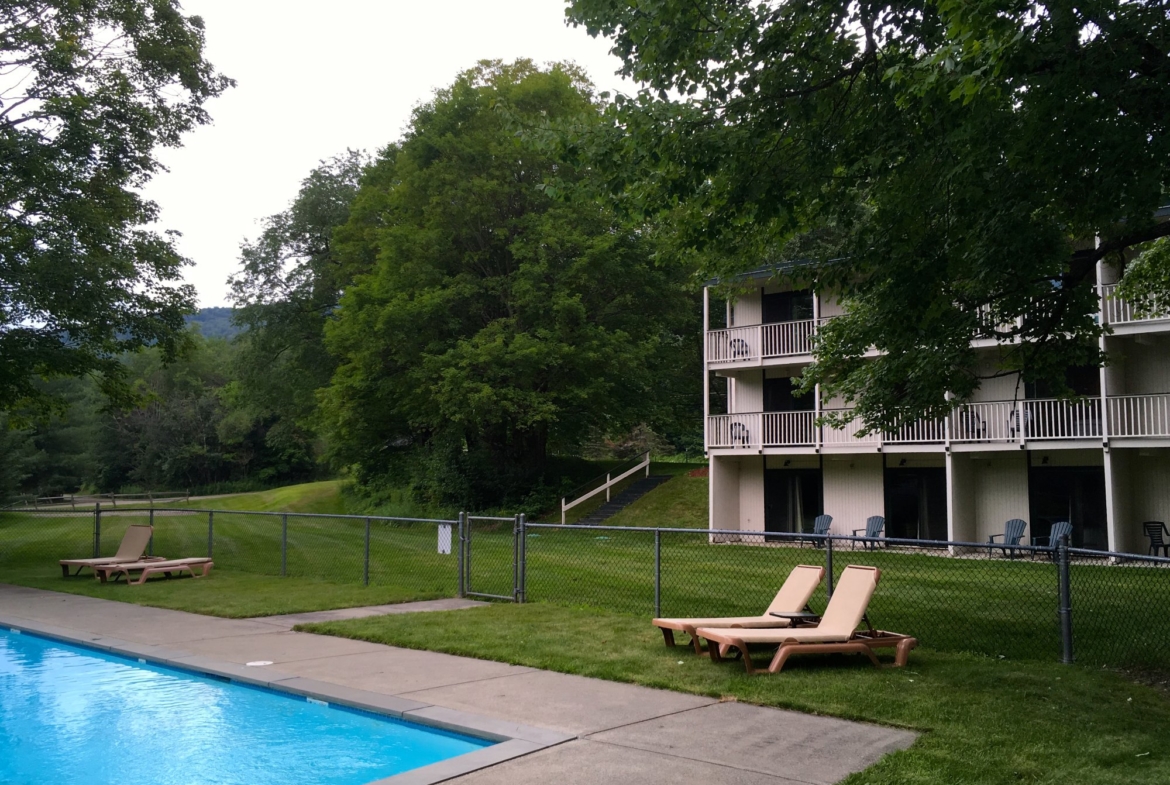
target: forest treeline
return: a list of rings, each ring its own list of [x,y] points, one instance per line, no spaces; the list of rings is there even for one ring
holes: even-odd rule
[[[346,474],[371,498],[405,489],[426,502],[481,509],[546,503],[582,478],[581,457],[620,457],[651,446],[660,453],[701,452],[700,314],[696,270],[668,252],[657,226],[630,216],[571,142],[603,131],[602,106],[583,73],[568,65],[537,66],[483,62],[417,108],[403,137],[372,156],[350,151],[310,171],[288,209],[264,220],[259,237],[244,244],[230,284],[235,335],[220,322],[209,336],[191,325],[177,360],[152,347],[121,357],[132,400],[111,401],[92,378],[59,379],[43,384],[49,398],[63,403],[51,418],[9,415],[11,427],[0,434],[0,493],[243,488]]]

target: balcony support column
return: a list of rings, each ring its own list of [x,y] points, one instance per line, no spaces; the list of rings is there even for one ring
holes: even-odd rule
[[[708,363],[710,317],[709,287],[704,286],[703,291],[702,307],[703,311],[703,350],[702,367],[703,383],[702,387],[703,395],[704,450],[705,457],[710,445],[709,423],[710,405],[710,371]]]

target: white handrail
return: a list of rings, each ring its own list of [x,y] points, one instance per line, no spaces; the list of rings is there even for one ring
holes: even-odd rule
[[[565,513],[570,509],[600,493],[605,490],[608,499],[609,490],[618,483],[641,470],[645,469],[646,476],[649,477],[650,454],[647,450],[644,460],[632,468],[613,478],[607,475],[607,481],[597,488],[579,497],[573,501],[566,503],[563,497],[561,503],[561,512],[562,524],[565,524]]]

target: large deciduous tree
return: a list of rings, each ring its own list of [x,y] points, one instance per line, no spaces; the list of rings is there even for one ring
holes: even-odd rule
[[[231,420],[247,428],[255,421],[267,421],[266,437],[272,447],[311,464],[318,454],[316,431],[317,390],[328,385],[337,364],[324,345],[324,325],[332,317],[351,273],[343,267],[334,246],[333,231],[347,223],[367,157],[353,150],[316,167],[302,183],[298,195],[288,209],[267,219],[259,239],[241,246],[241,270],[230,279],[231,295],[237,309],[233,319],[247,330],[239,337],[232,391],[235,408]]]
[[[183,315],[193,304],[193,289],[181,283],[182,260],[169,238],[143,228],[157,217],[157,207],[140,195],[140,188],[159,168],[155,148],[178,145],[183,132],[209,120],[202,105],[232,84],[203,58],[204,33],[201,19],[183,15],[176,0],[29,0],[0,2],[0,411],[53,402],[36,379],[92,374],[109,394],[126,393],[124,367],[117,359],[121,353],[155,343],[169,356],[183,343]]]
[[[803,276],[841,294],[850,312],[826,326],[805,381],[856,403],[858,412],[872,427],[890,427],[907,418],[940,415],[979,386],[971,339],[995,334],[1009,342],[990,374],[1017,374],[1061,388],[1066,367],[1100,361],[1094,285],[1097,262],[1120,263],[1170,231],[1154,217],[1170,190],[1170,5],[1164,0],[1066,2],[918,0],[902,2],[708,0],[570,0],[570,20],[611,38],[628,74],[647,86],[638,96],[617,102],[618,133],[602,137],[613,160],[610,185],[651,211],[671,209],[684,246],[712,248],[718,275],[766,263],[804,259]],[[1170,278],[1159,267],[1166,246],[1154,244],[1131,288],[1148,299]]]
[[[327,330],[327,343],[341,361],[322,403],[333,446],[346,463],[358,465],[361,478],[374,483],[396,467],[395,457],[407,453],[418,470],[412,480],[434,499],[481,508],[517,502],[541,482],[547,455],[558,448],[576,450],[587,435],[625,430],[652,415],[662,395],[655,378],[677,374],[679,346],[691,346],[694,308],[683,291],[681,268],[654,265],[647,232],[619,220],[605,204],[580,196],[573,186],[590,174],[569,164],[554,142],[556,126],[597,124],[601,113],[582,74],[570,66],[553,66],[545,71],[523,60],[513,64],[482,63],[416,110],[404,139],[384,150],[366,176],[347,225],[336,236],[343,262],[356,274]]]

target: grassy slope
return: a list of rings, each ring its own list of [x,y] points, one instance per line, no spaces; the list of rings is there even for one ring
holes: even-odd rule
[[[782,674],[747,677],[738,661],[715,665],[683,648],[667,649],[646,619],[582,608],[537,604],[519,606],[501,605],[470,611],[394,616],[307,626],[308,630],[407,647],[420,648],[760,704],[911,728],[924,733],[910,750],[893,754],[845,782],[896,785],[919,783],[1158,783],[1170,781],[1170,748],[1166,744],[1166,728],[1170,727],[1170,702],[1165,695],[1109,672],[1049,663],[1022,662],[964,654],[915,651],[908,668],[875,670],[859,657],[811,657],[794,659]]]
[[[708,486],[707,477],[690,477],[689,472],[699,466],[687,464],[653,464],[653,474],[666,474],[663,468],[681,467],[670,480],[605,521],[605,525],[671,528],[706,528],[708,509]]]
[[[331,514],[347,514],[346,501],[342,491],[344,480],[330,480],[283,487],[266,491],[228,495],[194,500],[190,502],[171,505],[191,509],[238,510],[242,511],[289,512]]]

